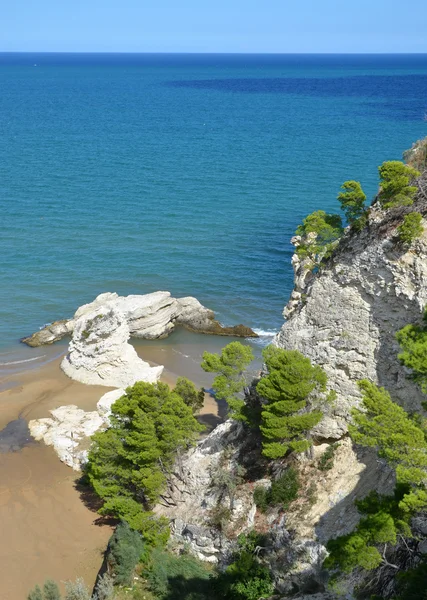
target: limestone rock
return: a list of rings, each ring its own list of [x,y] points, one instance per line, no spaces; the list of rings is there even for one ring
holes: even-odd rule
[[[52,344],[71,333],[73,325],[72,321],[60,320],[61,321],[56,321],[46,326],[40,330],[25,338],[22,338],[21,341],[31,347],[39,347],[39,346]]]
[[[111,408],[114,403],[120,398],[126,394],[125,389],[120,389],[113,390],[103,395],[97,403],[97,409],[107,426],[110,423],[109,418],[111,414]]]
[[[149,294],[139,295],[120,296],[116,293],[102,293],[92,302],[78,308],[73,319],[55,322],[21,341],[34,347],[55,342],[72,333],[80,320],[93,311],[101,308],[104,313],[111,307],[123,313],[127,322],[131,336],[144,339],[160,339],[166,337],[175,329],[176,325],[180,325],[194,331],[202,333],[243,337],[259,337],[253,330],[243,325],[225,327],[215,320],[214,312],[202,305],[196,298],[190,297],[174,299],[168,291],[160,291]]]
[[[273,342],[279,347],[299,350],[327,372],[330,387],[339,394],[334,407],[318,428],[319,437],[339,438],[345,431],[352,407],[359,404],[360,396],[357,383],[360,379],[367,378],[386,388],[393,398],[409,410],[419,410],[423,397],[419,388],[407,377],[408,373],[397,358],[399,347],[395,339],[396,332],[407,324],[421,322],[423,309],[427,303],[427,232],[409,248],[397,243],[396,229],[403,219],[405,208],[385,211],[376,206],[371,209],[368,226],[358,234],[347,233],[332,258],[309,282],[305,281],[304,302],[298,301],[287,314],[288,318]],[[426,214],[427,208],[425,200],[420,197],[411,209]],[[297,293],[302,289],[296,272]]]
[[[126,318],[115,306],[107,303],[91,312],[86,312],[76,320],[73,333],[68,352],[61,363],[61,368],[71,378],[86,384],[102,385],[121,388],[133,385],[136,381],[157,382],[164,367],[150,367],[148,363],[139,358],[135,350],[128,342],[130,334]]]
[[[46,445],[52,446],[62,462],[76,470],[80,469],[82,464],[86,462],[88,447],[87,439],[99,429],[105,425],[104,420],[97,411],[90,412],[86,412],[73,405],[68,406],[63,406],[51,411],[52,418],[45,418],[29,421],[30,434],[38,441],[43,440]]]

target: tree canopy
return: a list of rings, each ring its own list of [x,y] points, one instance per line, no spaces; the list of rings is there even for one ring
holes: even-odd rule
[[[353,224],[363,215],[365,208],[366,196],[362,189],[360,182],[351,180],[345,182],[341,185],[342,190],[338,195],[339,202],[349,224]]]
[[[296,234],[302,237],[302,241],[296,251],[299,256],[309,256],[316,263],[330,254],[336,242],[341,236],[343,231],[342,220],[340,216],[336,214],[328,214],[321,209],[310,214],[302,220],[304,222],[297,227]]]
[[[248,422],[249,418],[245,409],[246,407],[244,399],[238,396],[243,390],[247,382],[244,374],[247,367],[255,357],[250,347],[239,342],[232,342],[223,348],[220,354],[204,352],[201,367],[207,372],[217,373],[212,385],[216,397],[227,402],[229,409],[229,416],[237,420]]]
[[[418,212],[411,212],[405,216],[403,221],[401,225],[397,228],[398,235],[401,242],[405,244],[411,244],[414,240],[419,238],[422,234],[424,230],[422,224],[422,215]]]
[[[380,182],[381,190],[380,188],[379,200],[382,207],[389,208],[397,206],[407,206],[412,205],[417,188],[411,183],[421,174],[415,169],[407,165],[400,161],[386,161],[379,168]]]
[[[306,435],[309,430],[320,421],[323,416],[321,410],[309,410],[308,405],[309,398],[326,391],[327,376],[319,366],[313,366],[308,358],[304,357],[299,351],[280,349],[269,345],[264,351],[263,355],[269,374],[262,378],[257,385],[257,390],[261,397],[266,400],[262,407],[260,428],[263,436],[263,454],[267,457],[273,459],[285,456],[289,451],[303,452],[310,447],[311,442]]]
[[[126,394],[112,406],[111,428],[93,435],[93,444],[89,453],[86,475],[95,492],[105,501],[101,513],[111,514],[127,521],[132,528],[143,532],[146,541],[152,542],[158,535],[167,537],[165,522],[154,519],[149,509],[157,500],[165,485],[167,475],[175,460],[177,453],[186,449],[195,442],[199,433],[203,428],[194,417],[190,407],[164,383],[151,384],[138,381],[134,386],[127,389]]]
[[[425,308],[423,318],[424,324],[420,325],[408,324],[396,333],[396,338],[401,347],[402,351],[398,356],[399,360],[408,368],[412,370],[411,378],[419,384],[423,392],[427,394],[427,310]]]

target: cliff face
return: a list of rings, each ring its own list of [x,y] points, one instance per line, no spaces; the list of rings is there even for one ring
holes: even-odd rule
[[[284,309],[288,319],[273,342],[280,347],[299,350],[317,364],[322,366],[328,375],[330,388],[337,392],[338,397],[330,413],[316,429],[318,436],[326,438],[338,438],[345,432],[351,408],[359,402],[358,379],[367,378],[386,388],[394,399],[409,410],[420,410],[422,395],[418,387],[407,378],[408,373],[397,358],[399,347],[395,339],[396,332],[408,323],[420,322],[427,299],[427,232],[408,249],[398,243],[396,229],[409,209],[418,211],[424,216],[423,224],[426,228],[427,200],[421,189],[413,206],[384,211],[376,204],[371,210],[368,227],[357,234],[347,233],[334,255],[315,277],[309,279],[304,289],[300,285],[304,275],[296,255],[293,262],[296,273],[296,286],[301,295]]]

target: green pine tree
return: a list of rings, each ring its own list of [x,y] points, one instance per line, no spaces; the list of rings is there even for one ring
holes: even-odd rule
[[[379,197],[380,204],[384,208],[389,208],[397,206],[407,206],[412,205],[417,189],[412,183],[420,174],[416,169],[407,165],[400,161],[386,161],[379,167],[380,183],[381,187]]]
[[[302,452],[309,448],[312,442],[307,438],[307,432],[321,420],[323,413],[319,410],[309,410],[308,400],[326,392],[327,376],[319,366],[313,366],[308,358],[304,357],[300,352],[280,349],[270,345],[265,350],[263,355],[268,371],[268,375],[262,378],[256,387],[260,396],[266,400],[261,413],[261,430],[263,437],[263,456],[273,459],[285,456],[289,451]]]
[[[408,324],[396,333],[396,338],[401,347],[402,351],[398,356],[399,360],[408,368],[412,370],[411,378],[419,384],[423,392],[427,394],[427,308],[425,308],[423,318],[423,325],[418,325]]]
[[[89,482],[97,493],[105,502],[102,510],[103,514],[111,514],[127,520],[134,528],[151,538],[157,531],[162,539],[165,531],[163,520],[156,521],[151,513],[146,513],[157,500],[165,485],[167,476],[174,463],[177,453],[184,451],[195,442],[203,428],[194,417],[191,409],[178,394],[172,392],[165,383],[152,384],[139,382],[126,390],[126,394],[112,406],[111,427],[105,431],[96,433],[93,437],[93,444],[89,454],[86,474]]]
[[[230,417],[245,422],[249,422],[250,418],[245,401],[238,396],[243,390],[247,382],[244,374],[247,367],[254,358],[252,350],[249,346],[241,344],[240,342],[232,342],[223,348],[221,354],[204,352],[201,366],[204,371],[209,372],[217,373],[212,385],[217,399],[224,400],[228,403]]]
[[[341,187],[343,191],[339,193],[338,198],[339,202],[349,224],[353,224],[361,218],[365,210],[366,196],[362,189],[360,182],[350,180],[343,183]]]
[[[400,504],[401,509],[410,513],[427,505],[427,493],[423,486],[427,480],[427,444],[423,430],[416,424],[402,408],[392,401],[387,391],[383,388],[379,388],[368,380],[364,380],[358,383],[363,395],[364,412],[357,409],[353,410],[354,424],[348,427],[353,440],[357,443],[362,445],[376,448],[380,457],[384,458],[396,471],[397,483],[409,486],[409,490],[403,497]]]
[[[178,377],[175,387],[173,391],[181,397],[184,401],[186,405],[191,407],[194,413],[199,411],[203,407],[204,401],[204,389],[197,390],[196,385],[188,379],[184,377]]]

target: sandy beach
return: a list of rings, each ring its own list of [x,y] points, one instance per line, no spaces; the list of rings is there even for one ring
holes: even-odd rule
[[[103,559],[103,553],[112,530],[110,524],[103,523],[96,511],[75,487],[78,475],[60,461],[52,449],[31,439],[26,424],[29,420],[49,416],[49,410],[63,405],[74,404],[85,410],[94,410],[98,399],[111,388],[99,386],[87,386],[71,380],[60,369],[60,357],[37,369],[2,377],[0,397],[0,464],[1,474],[0,497],[0,558],[3,568],[0,584],[0,598],[6,600],[25,600],[30,589],[37,583],[43,583],[48,577],[63,583],[80,575],[92,587]],[[205,404],[199,419],[210,429],[220,421],[225,411],[207,393]],[[178,374],[165,369],[162,379],[172,386]],[[149,349],[144,347],[143,358],[150,360]],[[157,358],[161,349],[156,349],[151,358]]]

